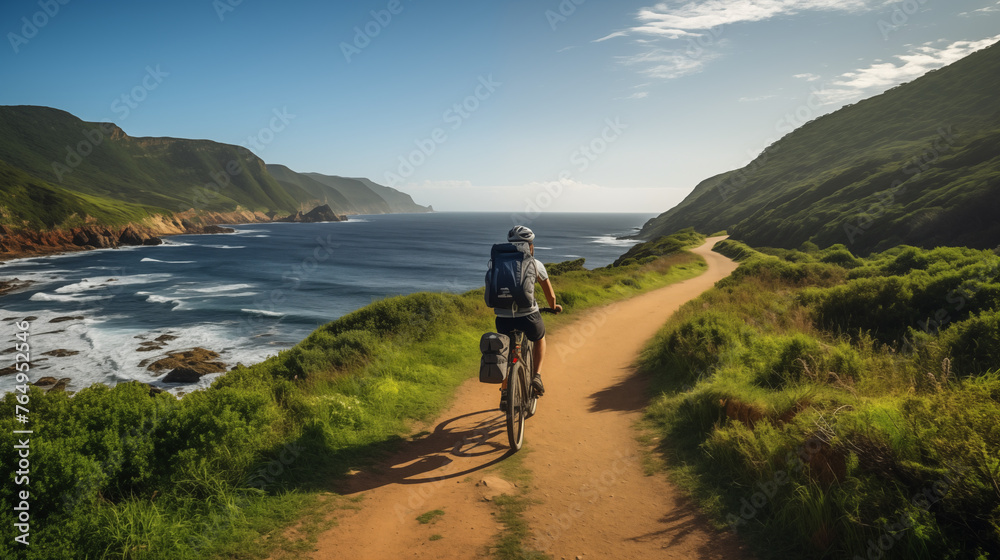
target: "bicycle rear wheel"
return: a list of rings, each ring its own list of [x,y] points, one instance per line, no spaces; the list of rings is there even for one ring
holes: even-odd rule
[[[524,368],[522,363],[517,362],[513,364],[511,373],[508,379],[508,397],[506,415],[506,426],[510,446],[513,451],[519,450],[523,444],[524,424],[526,413],[523,377]]]

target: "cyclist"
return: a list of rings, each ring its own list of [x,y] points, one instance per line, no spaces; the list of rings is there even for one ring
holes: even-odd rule
[[[545,352],[545,328],[537,302],[533,301],[531,306],[522,310],[513,311],[499,308],[495,309],[496,317],[495,321],[497,332],[509,335],[514,329],[521,330],[533,343],[533,361],[532,386],[537,396],[543,396],[544,388],[540,371]],[[558,313],[562,311],[562,306],[556,303],[556,296],[545,267],[539,260],[535,259],[537,274],[537,280],[550,307]],[[531,229],[521,225],[516,225],[507,234],[508,243],[527,243],[531,255],[534,256],[534,242],[535,236]],[[501,398],[501,409],[504,409],[504,394]]]

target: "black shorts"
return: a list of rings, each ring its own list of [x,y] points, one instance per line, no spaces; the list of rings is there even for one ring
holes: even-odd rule
[[[542,339],[545,335],[545,326],[540,313],[536,311],[527,316],[514,318],[497,316],[495,321],[497,332],[507,335],[512,331],[516,329],[524,332],[528,339],[534,342]]]

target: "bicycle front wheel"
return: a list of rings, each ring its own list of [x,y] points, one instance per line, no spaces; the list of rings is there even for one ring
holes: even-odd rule
[[[516,361],[513,365],[508,382],[508,395],[506,415],[507,432],[510,446],[513,451],[519,450],[523,444],[524,425],[526,410],[525,404],[526,398],[524,391],[524,368],[522,363]]]

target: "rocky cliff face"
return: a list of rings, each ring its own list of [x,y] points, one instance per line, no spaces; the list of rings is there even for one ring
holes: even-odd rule
[[[274,221],[305,222],[340,221],[346,220],[346,216],[337,216],[328,205],[322,205],[305,214],[300,212],[284,218],[274,219],[274,215],[244,210],[232,212],[200,212],[193,209],[171,215],[161,215],[148,218],[141,223],[115,227],[98,225],[45,231],[17,230],[0,224],[0,261],[5,260],[100,248],[114,248],[122,246],[155,245],[162,243],[161,236],[182,234],[223,233],[233,231],[226,228],[219,228],[217,224],[265,223]]]

